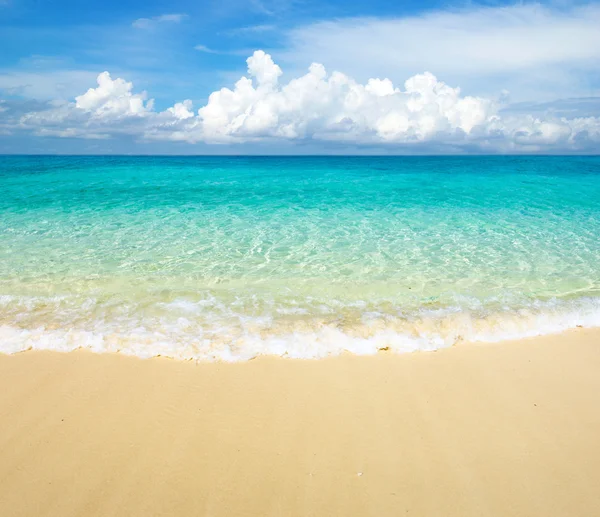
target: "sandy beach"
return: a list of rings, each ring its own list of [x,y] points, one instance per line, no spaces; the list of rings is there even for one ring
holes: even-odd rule
[[[400,355],[346,356],[316,361],[264,358],[237,364],[180,362],[158,358],[145,360],[109,354],[33,352],[0,356],[0,515],[4,517],[39,516],[366,516],[583,516],[600,515],[600,331],[579,329],[561,335],[487,345],[461,345],[435,352]]]

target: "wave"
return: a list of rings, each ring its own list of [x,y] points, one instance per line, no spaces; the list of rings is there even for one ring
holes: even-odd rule
[[[493,307],[474,302],[436,308],[420,307],[409,310],[380,304],[375,306],[358,301],[346,304],[330,300],[328,304],[318,303],[277,306],[258,314],[239,310],[235,303],[226,304],[212,297],[195,300],[181,299],[151,304],[103,302],[89,298],[75,301],[66,297],[28,297],[0,296],[0,352],[9,354],[29,350],[69,351],[82,348],[100,353],[111,352],[146,358],[160,356],[183,360],[206,361],[245,361],[264,355],[303,359],[315,359],[347,353],[365,355],[384,350],[399,353],[440,349],[461,342],[494,342],[557,333],[577,327],[600,327],[600,297],[570,299],[531,300],[516,306],[497,304]]]

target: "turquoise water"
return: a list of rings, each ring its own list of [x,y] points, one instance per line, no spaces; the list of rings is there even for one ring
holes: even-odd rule
[[[342,352],[373,353],[381,349],[404,351],[439,348],[461,341],[491,341],[556,332],[579,325],[600,326],[600,157],[4,157],[0,157],[0,350],[9,353],[31,348],[69,350],[80,347],[146,356],[158,355],[197,360],[242,360],[265,354],[299,357],[321,357]]]

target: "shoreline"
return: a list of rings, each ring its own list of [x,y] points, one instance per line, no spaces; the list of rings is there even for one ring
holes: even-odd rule
[[[47,352],[70,353],[83,350],[98,354],[117,355],[142,359],[164,358],[185,362],[212,363],[242,363],[266,357],[278,359],[307,360],[321,360],[348,355],[371,356],[389,352],[395,355],[404,355],[419,352],[430,352],[464,346],[487,346],[500,343],[535,340],[567,335],[583,331],[600,333],[600,327],[595,320],[585,325],[549,327],[545,333],[537,333],[526,330],[513,330],[502,337],[485,337],[473,340],[458,333],[452,343],[437,343],[439,336],[423,334],[411,335],[407,334],[382,332],[365,337],[340,334],[338,330],[326,327],[312,336],[292,333],[280,337],[252,336],[249,342],[241,345],[236,344],[213,348],[195,345],[183,339],[182,347],[167,345],[158,340],[159,346],[147,340],[126,344],[121,348],[114,340],[118,334],[112,333],[109,342],[104,344],[88,331],[47,329],[26,330],[0,324],[0,356],[20,354],[26,352]],[[26,348],[18,344],[18,336],[22,331],[26,334],[28,344]],[[257,349],[256,340],[262,343],[263,349]],[[286,338],[290,343],[290,349],[285,346]],[[308,339],[304,344],[301,339]],[[44,343],[41,347],[38,342]]]
[[[315,360],[262,357],[240,363],[179,361],[162,358],[141,359],[112,353],[29,351],[0,357],[0,513],[8,517],[193,515],[232,516],[330,515],[525,516],[583,516],[600,514],[600,496],[595,485],[600,473],[600,329],[577,329],[560,334],[494,343],[461,344],[427,353],[356,355],[347,354]]]

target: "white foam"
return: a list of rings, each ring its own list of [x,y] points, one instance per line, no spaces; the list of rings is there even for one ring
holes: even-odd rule
[[[291,309],[285,324],[269,315],[254,316],[236,313],[214,300],[195,302],[179,300],[163,306],[171,316],[144,317],[136,312],[113,318],[100,317],[93,319],[66,320],[62,325],[42,325],[28,328],[17,322],[5,322],[0,327],[0,352],[11,354],[29,349],[67,351],[83,348],[96,352],[120,353],[144,358],[162,356],[184,360],[209,361],[244,361],[263,355],[305,359],[318,359],[347,352],[359,355],[374,354],[381,350],[403,353],[447,347],[460,341],[479,342],[494,342],[561,332],[578,326],[587,327],[600,327],[600,298],[584,298],[570,301],[553,300],[533,302],[529,305],[509,310],[505,308],[485,313],[454,307],[431,310],[422,309],[411,315],[400,315],[371,310],[364,312],[354,325],[344,325],[334,322],[325,323],[320,320],[303,319],[306,313]],[[12,299],[4,302],[14,302],[28,311],[43,303]],[[66,314],[72,315],[76,309],[69,307]],[[51,303],[60,305],[62,300],[53,299]],[[219,306],[219,318],[212,312]],[[86,300],[86,313],[91,302]]]

